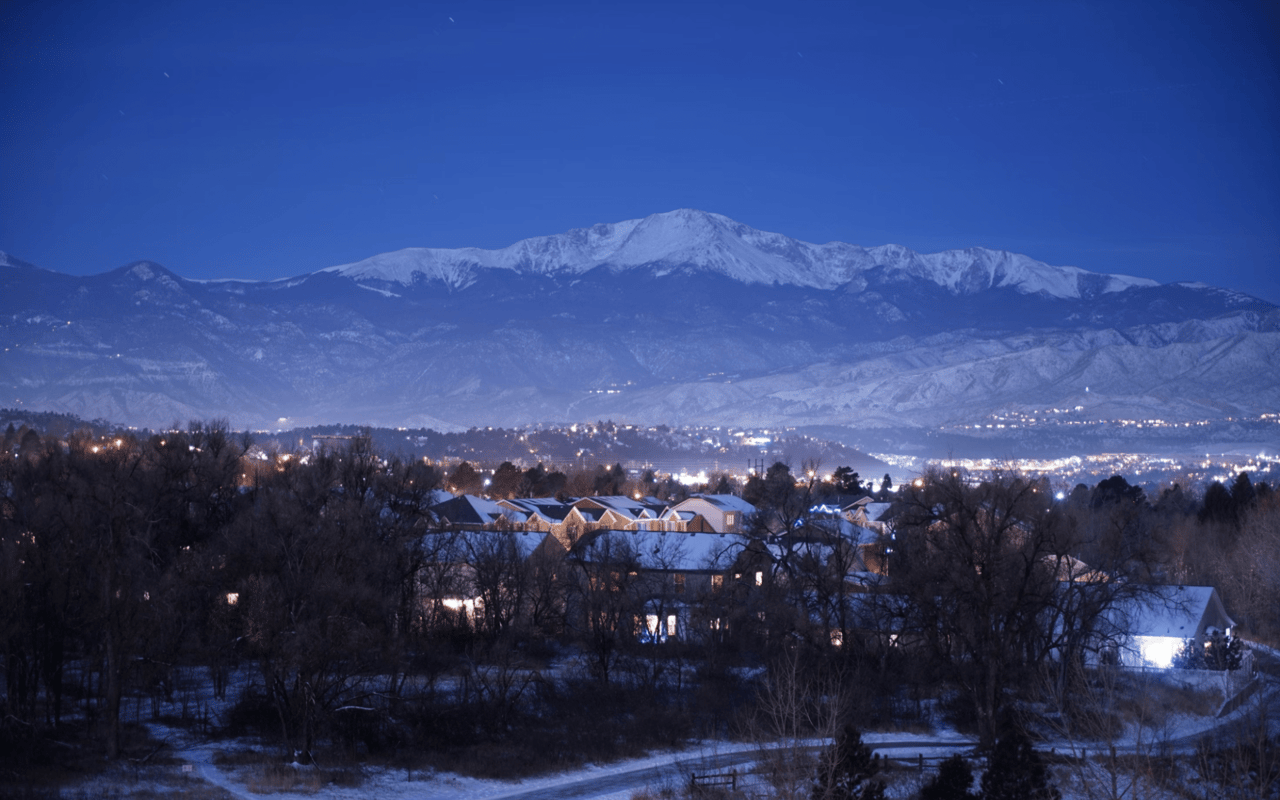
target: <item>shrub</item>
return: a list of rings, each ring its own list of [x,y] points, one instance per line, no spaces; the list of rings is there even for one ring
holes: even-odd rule
[[[920,794],[921,800],[974,800],[975,796],[970,790],[973,783],[973,773],[966,760],[960,754],[956,754],[942,762],[938,772],[923,788]]]
[[[861,732],[851,724],[845,727],[837,740],[820,761],[812,793],[813,800],[882,800],[885,796],[885,783],[871,780],[878,770],[878,766],[873,757],[871,749],[861,741]]]
[[[1048,771],[1026,734],[1015,728],[999,739],[988,760],[987,770],[982,776],[980,797],[984,800],[1060,800],[1061,794],[1049,781]]]

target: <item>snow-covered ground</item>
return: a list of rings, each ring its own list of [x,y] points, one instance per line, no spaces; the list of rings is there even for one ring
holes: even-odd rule
[[[765,797],[764,778],[749,775],[762,747],[754,743],[699,742],[677,752],[664,752],[610,764],[590,765],[567,773],[509,781],[479,779],[435,771],[369,767],[345,771],[343,785],[326,782],[331,774],[321,767],[263,766],[267,751],[250,741],[208,740],[193,729],[140,720],[166,747],[161,753],[170,763],[142,766],[123,765],[71,789],[92,796],[100,789],[120,797],[139,796],[262,797],[297,798],[406,800],[425,797],[453,800],[629,800],[647,791],[655,798],[662,789],[682,789],[691,773],[723,773],[733,769],[744,775],[745,797]],[[1220,719],[1216,715],[1217,703],[1209,713],[1171,712],[1149,727],[1131,725],[1113,741],[1119,756],[1131,758],[1173,753],[1194,754],[1195,738],[1216,728],[1239,723],[1280,697],[1275,679],[1263,675],[1264,689],[1242,708]],[[1125,796],[1158,799],[1181,796],[1161,789],[1153,776],[1120,771],[1114,788],[1106,763],[1110,748],[1103,743],[1058,739],[1042,743],[1041,749],[1078,757],[1088,749],[1091,761],[1055,764],[1052,770],[1066,800],[1090,800],[1122,790]],[[905,766],[889,773],[890,797],[913,797],[931,772],[918,773],[914,766],[921,757],[931,766],[953,753],[971,751],[975,741],[945,726],[927,733],[866,732],[863,740],[881,755]],[[218,701],[197,674],[188,675],[173,702],[220,715],[253,677],[250,672],[239,672],[226,698]],[[822,740],[773,744],[812,754],[826,744]],[[1187,785],[1195,785],[1194,759],[1188,757],[1178,764]],[[980,760],[971,758],[976,773]]]

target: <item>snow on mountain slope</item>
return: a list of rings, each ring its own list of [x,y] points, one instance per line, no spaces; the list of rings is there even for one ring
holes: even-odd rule
[[[1128,276],[1096,274],[1074,267],[1053,267],[1023,255],[977,247],[923,255],[896,244],[867,248],[840,242],[817,245],[754,229],[720,215],[685,208],[640,219],[576,229],[563,234],[526,239],[500,250],[409,248],[322,270],[356,279],[409,285],[418,280],[439,281],[455,291],[475,282],[477,269],[501,269],[536,275],[581,274],[600,266],[623,271],[647,266],[660,276],[687,266],[711,271],[748,284],[780,284],[828,290],[846,284],[868,270],[883,266],[889,275],[925,279],[960,295],[992,288],[1012,288],[1023,293],[1041,293],[1060,298],[1077,298],[1086,293],[1115,292],[1134,286],[1155,286],[1157,282]]]

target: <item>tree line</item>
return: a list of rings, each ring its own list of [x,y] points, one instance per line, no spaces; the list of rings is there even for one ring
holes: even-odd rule
[[[742,488],[758,509],[741,555],[702,596],[671,580],[647,578],[635,546],[610,536],[550,557],[517,531],[444,531],[430,512],[434,489],[485,490],[461,463],[449,472],[416,459],[383,458],[359,435],[341,450],[247,458],[251,442],[216,421],[145,437],[71,434],[63,440],[15,430],[6,434],[0,477],[0,640],[5,678],[0,743],[12,759],[47,757],[47,743],[73,729],[112,759],[127,751],[127,698],[169,697],[182,670],[203,670],[217,693],[239,692],[225,725],[251,728],[292,751],[333,745],[383,753],[411,746],[424,751],[491,753],[495,746],[565,763],[626,736],[647,744],[739,731],[778,693],[781,652],[814,688],[831,679],[857,687],[844,713],[867,724],[923,717],[941,696],[956,719],[994,747],[1023,694],[1038,686],[1066,698],[1085,691],[1087,632],[1108,607],[1162,582],[1217,585],[1233,615],[1250,634],[1275,642],[1280,630],[1274,598],[1280,595],[1280,504],[1271,488],[1242,476],[1201,496],[1172,485],[1152,497],[1118,476],[1056,499],[1046,481],[1012,473],[977,480],[959,471],[931,470],[895,493],[884,479],[874,494],[893,503],[896,537],[877,554],[879,579],[852,592],[848,576],[865,566],[866,553],[830,545],[830,519],[811,512],[819,500],[871,488],[848,469],[826,484],[815,466],[776,464]],[[488,488],[496,495],[677,493],[651,474],[632,481],[619,466],[563,472],[499,467]],[[696,601],[698,638],[662,640],[645,626]],[[582,673],[553,680],[548,664],[569,653]],[[469,609],[456,602],[470,591],[483,601]],[[1077,590],[1063,592],[1063,577],[1081,579]]]

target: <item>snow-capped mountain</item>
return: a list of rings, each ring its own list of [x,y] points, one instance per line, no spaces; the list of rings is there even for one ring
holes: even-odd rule
[[[152,426],[215,415],[249,427],[338,422],[439,428],[610,418],[638,422],[920,428],[978,420],[1007,409],[1068,406],[1101,416],[1116,408],[1162,420],[1228,419],[1280,410],[1280,309],[1255,297],[1200,284],[1169,284],[1048,265],[1023,255],[977,248],[922,255],[899,246],[816,245],[752,229],[720,215],[684,210],[517,242],[504,249],[409,249],[278,281],[190,281],[147,261],[86,278],[60,274],[0,254],[0,398],[0,402]]]
[[[647,269],[660,276],[682,268],[709,271],[745,284],[775,284],[829,290],[856,280],[871,269],[884,268],[896,276],[926,280],[960,295],[995,288],[1012,288],[1022,293],[1044,293],[1057,298],[1076,298],[1138,286],[1156,286],[1155,281],[1119,275],[1102,275],[1071,267],[1054,267],[1019,254],[980,248],[921,254],[893,244],[869,249],[840,242],[817,245],[748,227],[723,216],[689,209],[524,240],[501,250],[409,248],[325,270],[362,281],[411,285],[419,281],[438,281],[457,290],[473,284],[480,269],[500,269],[535,275],[580,275],[603,266],[615,271]]]

